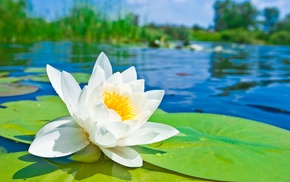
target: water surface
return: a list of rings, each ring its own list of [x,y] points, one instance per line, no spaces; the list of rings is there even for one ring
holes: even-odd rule
[[[290,96],[290,47],[284,46],[267,46],[193,42],[206,48],[202,51],[195,51],[187,49],[175,49],[136,47],[122,47],[100,44],[92,44],[65,42],[41,42],[30,44],[0,44],[0,71],[11,71],[10,76],[19,76],[24,75],[23,70],[28,67],[44,67],[47,63],[57,68],[68,71],[86,72],[90,73],[95,60],[101,51],[105,52],[111,61],[115,71],[122,71],[131,66],[136,67],[139,78],[145,78],[146,90],[157,89],[164,89],[166,94],[160,108],[168,112],[199,112],[223,114],[256,120],[290,130]],[[38,95],[56,94],[49,83],[38,83],[30,81],[23,82],[40,86],[40,90],[35,93],[22,96],[0,98],[0,103],[21,99],[33,99]],[[218,46],[222,46],[222,51],[214,50]]]

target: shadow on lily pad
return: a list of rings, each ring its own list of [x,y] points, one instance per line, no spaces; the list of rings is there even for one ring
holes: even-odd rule
[[[126,181],[131,180],[131,175],[126,167],[120,165],[110,160],[103,157],[97,162],[93,163],[89,163],[75,162],[70,160],[66,158],[59,158],[49,159],[41,158],[28,154],[18,158],[19,160],[31,163],[33,163],[19,170],[13,175],[13,179],[26,179],[30,178],[37,179],[49,179],[54,180],[52,179],[63,180],[62,177],[69,178],[79,180],[83,180],[89,178],[96,179],[94,180],[103,179],[118,178]],[[100,176],[97,175],[100,174]]]

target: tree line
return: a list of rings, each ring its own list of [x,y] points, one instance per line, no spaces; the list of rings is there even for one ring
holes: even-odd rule
[[[31,42],[47,40],[57,41],[62,40],[94,42],[104,41],[114,43],[131,43],[148,42],[156,40],[166,41],[177,40],[182,40],[187,42],[192,40],[203,41],[215,41],[264,44],[279,44],[290,45],[290,14],[283,19],[279,19],[280,12],[278,8],[274,7],[267,7],[259,12],[249,1],[239,3],[231,0],[217,0],[214,4],[213,8],[214,12],[214,25],[206,28],[195,25],[191,27],[171,25],[157,25],[152,23],[141,26],[139,24],[139,19],[138,15],[128,12],[114,19],[109,18],[108,12],[104,12],[87,3],[75,3],[69,14],[54,21],[48,22],[42,18],[35,18],[28,16],[26,12],[28,4],[26,0],[2,0],[0,4],[0,42]]]
[[[266,43],[279,44],[290,44],[290,34],[288,33],[290,30],[290,13],[285,18],[280,20],[280,13],[278,7],[267,7],[260,11],[256,9],[250,1],[247,1],[239,3],[229,0],[217,0],[214,5],[214,27],[215,31],[219,32],[223,32],[221,39],[232,41],[230,40],[240,39],[239,42],[251,42],[249,39],[262,41]],[[251,35],[247,34],[251,33]]]

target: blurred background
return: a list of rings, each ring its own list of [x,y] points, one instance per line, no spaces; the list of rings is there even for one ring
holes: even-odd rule
[[[158,40],[164,42],[173,40],[194,41],[235,42],[242,43],[269,44],[281,44],[286,45],[290,44],[290,12],[288,7],[290,7],[290,1],[284,0],[210,0],[203,1],[195,0],[52,0],[48,1],[32,0],[2,0],[0,6],[0,42],[27,42],[49,40],[65,40],[95,42],[100,41],[105,41],[115,43],[133,43],[148,42]]]

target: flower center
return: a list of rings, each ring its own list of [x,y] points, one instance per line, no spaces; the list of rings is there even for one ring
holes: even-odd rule
[[[108,92],[104,91],[102,94],[104,101],[105,105],[110,109],[111,109],[115,111],[121,116],[122,120],[123,121],[133,119],[136,115],[135,110],[132,103],[128,97],[125,97],[117,93],[113,92]]]

